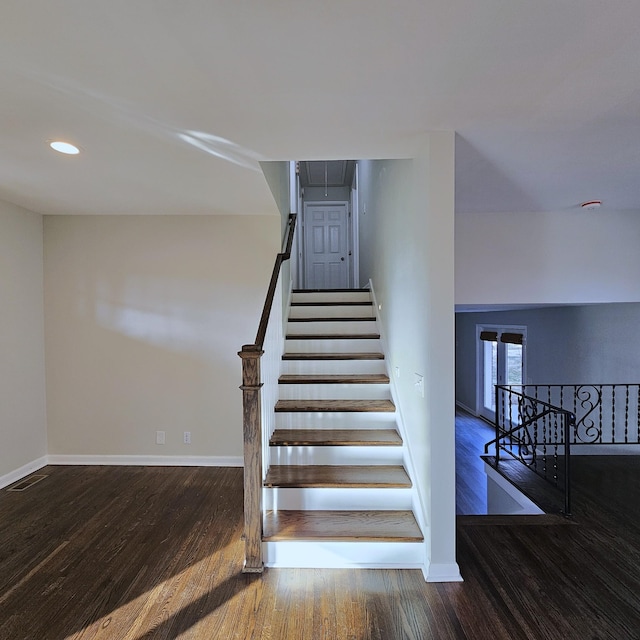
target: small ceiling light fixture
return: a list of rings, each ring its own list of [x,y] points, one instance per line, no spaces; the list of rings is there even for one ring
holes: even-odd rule
[[[582,209],[591,210],[595,210],[600,208],[602,203],[600,200],[591,200],[593,201],[589,201],[585,202],[580,205]]]
[[[52,141],[49,145],[51,148],[58,152],[69,155],[76,155],[80,153],[80,149],[74,145],[63,141]]]

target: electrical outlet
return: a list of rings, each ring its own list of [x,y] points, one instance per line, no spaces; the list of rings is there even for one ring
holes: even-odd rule
[[[164,445],[165,443],[165,431],[156,431],[156,444],[159,445]]]
[[[416,390],[420,396],[424,398],[424,380],[422,375],[416,373],[415,375],[415,379],[414,383]]]
[[[400,378],[400,369],[397,365],[394,370],[396,379],[397,378]]]
[[[189,431],[184,431],[183,438],[184,445],[185,444],[191,444],[191,432]]]

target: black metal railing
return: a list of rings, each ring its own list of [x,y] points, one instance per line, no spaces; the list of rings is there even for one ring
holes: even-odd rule
[[[515,387],[525,394],[572,412],[576,415],[576,427],[572,435],[572,443],[578,445],[631,445],[640,444],[640,383],[626,383],[624,384],[583,384],[561,385],[526,385]]]
[[[640,444],[640,383],[617,384],[497,385],[495,389],[496,426],[496,438],[485,445],[485,454],[494,444],[496,468],[503,454],[519,461],[547,481],[564,491],[565,513],[570,514],[570,478],[571,450],[577,451],[584,447],[596,445],[611,445],[628,446]]]
[[[489,453],[490,446],[495,445],[495,465],[498,469],[502,457],[518,461],[564,493],[564,504],[563,513],[567,516],[571,514],[571,489],[570,482],[571,444],[576,421],[575,414],[568,410],[523,392],[520,386],[495,385],[495,422],[496,438],[485,445],[485,453]]]

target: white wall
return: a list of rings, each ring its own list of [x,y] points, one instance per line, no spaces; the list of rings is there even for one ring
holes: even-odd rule
[[[47,453],[43,310],[43,224],[41,216],[0,200],[0,468],[0,486],[12,481],[11,473],[43,457]]]
[[[261,168],[274,198],[277,207],[281,216],[281,229],[283,241],[287,231],[287,224],[289,215],[291,211],[290,163],[287,161],[266,161],[260,163]]]
[[[400,378],[396,380],[398,400],[406,431],[407,442],[416,471],[422,505],[430,529],[428,539],[429,579],[457,579],[458,571],[455,556],[455,429],[454,406],[454,279],[453,270],[454,218],[454,138],[452,133],[440,132],[430,135],[420,156],[410,160],[366,161],[359,162],[360,268],[362,284],[371,278],[378,301],[382,306],[380,315],[387,344],[390,371],[399,366]],[[421,398],[414,386],[415,373],[424,375],[425,393]]]
[[[280,217],[275,216],[162,216],[46,216],[44,232],[46,358],[49,453],[55,455],[103,455],[242,456],[241,402],[241,363],[237,353],[243,344],[253,342],[273,261],[280,244]],[[156,430],[166,431],[166,445],[155,445]],[[192,445],[182,444],[183,431],[191,431]]]
[[[640,301],[640,252],[637,245],[640,238],[640,212],[581,211],[516,214],[511,213],[457,214],[455,222],[455,304],[554,303],[631,302]]]
[[[314,187],[308,186],[304,188],[304,201],[309,202],[340,201],[348,201],[350,197],[350,187],[327,187],[326,189],[323,187]]]

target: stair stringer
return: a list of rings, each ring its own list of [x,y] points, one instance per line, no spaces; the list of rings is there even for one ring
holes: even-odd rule
[[[391,398],[396,408],[396,422],[398,430],[403,441],[403,459],[407,472],[412,480],[411,494],[412,498],[412,508],[417,521],[424,535],[423,550],[423,562],[420,568],[426,581],[428,580],[429,570],[429,563],[428,556],[430,529],[424,507],[426,500],[419,482],[414,481],[417,477],[416,468],[410,448],[400,402],[395,375],[391,370],[390,352],[384,325],[379,313],[380,310],[372,280],[370,278],[369,285],[382,350],[385,355],[384,361],[389,379],[389,387]]]

